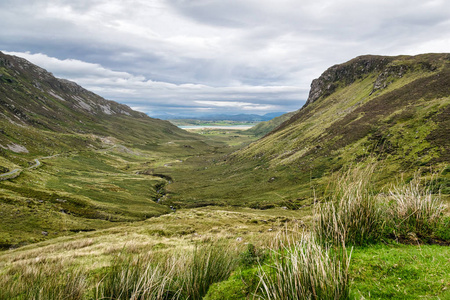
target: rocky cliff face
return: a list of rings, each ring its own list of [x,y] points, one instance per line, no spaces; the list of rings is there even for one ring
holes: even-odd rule
[[[326,97],[333,93],[338,87],[348,85],[374,72],[379,72],[385,68],[388,63],[392,61],[392,58],[368,55],[358,57],[346,63],[333,66],[328,69],[318,78],[312,81],[309,96],[305,106],[310,104],[316,101],[320,98]]]
[[[436,70],[437,66],[427,60],[413,62],[406,56],[391,57],[381,56],[366,55],[360,56],[345,63],[333,66],[328,69],[318,78],[312,81],[309,96],[305,106],[330,95],[338,88],[347,86],[368,76],[375,76],[372,93],[384,89],[396,79],[401,78],[408,72],[421,70],[430,71]]]

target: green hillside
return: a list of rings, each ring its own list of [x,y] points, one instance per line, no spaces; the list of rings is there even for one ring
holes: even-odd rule
[[[329,69],[318,79],[313,82],[308,102],[297,114],[274,131],[270,135],[239,152],[236,156],[245,157],[259,156],[270,161],[270,166],[297,164],[299,168],[321,168],[328,166],[338,167],[344,164],[361,161],[374,154],[395,165],[397,170],[407,170],[418,166],[435,165],[449,160],[449,147],[448,138],[449,128],[450,64],[450,54],[432,54],[412,57],[404,56],[392,57],[363,56]]]
[[[1,121],[0,149],[2,156],[8,157],[12,160],[18,160],[13,153],[50,154],[62,150],[82,149],[87,146],[100,147],[99,138],[103,137],[112,136],[126,143],[142,144],[184,139],[193,140],[198,140],[198,136],[193,135],[179,129],[167,121],[153,119],[142,113],[134,111],[125,105],[106,100],[72,82],[62,79],[55,78],[51,73],[21,58],[0,53],[0,107]],[[11,153],[10,148],[19,150]]]
[[[89,231],[114,226],[118,223],[141,220],[170,212],[170,208],[159,201],[164,195],[163,190],[167,182],[166,177],[152,173],[155,167],[179,163],[183,159],[212,151],[222,144],[180,129],[167,121],[153,119],[124,105],[103,98],[69,81],[55,78],[51,73],[21,58],[0,54],[0,216],[1,220],[0,235],[0,248],[7,248],[83,231]]]
[[[257,136],[263,136],[267,134],[278,127],[279,126],[284,122],[290,119],[297,112],[290,112],[274,118],[272,120],[261,122],[257,124],[251,128],[245,131],[248,133]]]
[[[376,172],[379,187],[403,177],[407,178],[420,169],[425,173],[443,171],[435,181],[445,195],[449,193],[449,174],[448,169],[449,155],[450,54],[425,54],[427,55],[390,57],[376,56],[361,56],[343,64],[331,67],[312,83],[310,95],[306,105],[280,126],[259,140],[221,160],[204,161],[195,181],[180,173],[180,180],[170,187],[173,192],[173,200],[180,205],[198,205],[203,202],[239,205],[263,208],[276,206],[301,207],[309,204],[308,200],[321,195],[326,189],[330,177],[335,171],[360,164],[378,162]],[[173,177],[178,177],[174,170]]]

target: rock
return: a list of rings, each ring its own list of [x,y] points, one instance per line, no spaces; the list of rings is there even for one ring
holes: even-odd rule
[[[47,236],[48,236],[48,232],[44,231],[42,231],[42,235]]]
[[[325,97],[331,94],[340,86],[346,86],[365,76],[365,75],[375,71],[382,71],[385,67],[393,58],[369,55],[358,57],[346,63],[333,66],[328,69],[318,78],[313,80],[311,84],[311,87],[308,99],[304,107],[314,102],[320,98]]]

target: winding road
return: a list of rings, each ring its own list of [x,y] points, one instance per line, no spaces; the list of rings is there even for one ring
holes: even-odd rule
[[[19,172],[20,173],[22,169],[15,169],[11,171],[6,173],[0,174],[0,177],[7,177],[11,175],[13,175]]]
[[[23,169],[16,168],[18,169],[15,169],[6,173],[0,174],[0,181],[5,180],[12,179],[18,177],[21,173]],[[40,163],[39,159],[34,159],[35,163],[35,164],[27,168],[27,170],[35,169],[41,165],[41,161]]]

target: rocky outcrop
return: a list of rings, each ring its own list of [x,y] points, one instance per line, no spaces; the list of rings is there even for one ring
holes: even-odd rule
[[[394,58],[388,57],[367,55],[358,57],[346,63],[333,66],[328,69],[318,78],[313,80],[311,84],[311,87],[308,99],[305,105],[306,106],[314,102],[320,98],[325,97],[331,94],[340,86],[346,86],[364,77],[369,74],[382,71]]]
[[[337,88],[347,86],[353,83],[357,80],[362,79],[370,75],[375,75],[376,79],[373,84],[373,88],[370,95],[389,86],[393,82],[397,79],[402,78],[407,72],[418,71],[424,71],[431,72],[436,71],[437,67],[433,63],[433,58],[427,55],[423,55],[415,57],[411,56],[406,56],[388,57],[384,56],[364,55],[351,60],[343,64],[333,66],[328,69],[318,78],[312,81],[308,99],[304,107],[316,101],[321,98],[324,98],[332,94]]]

